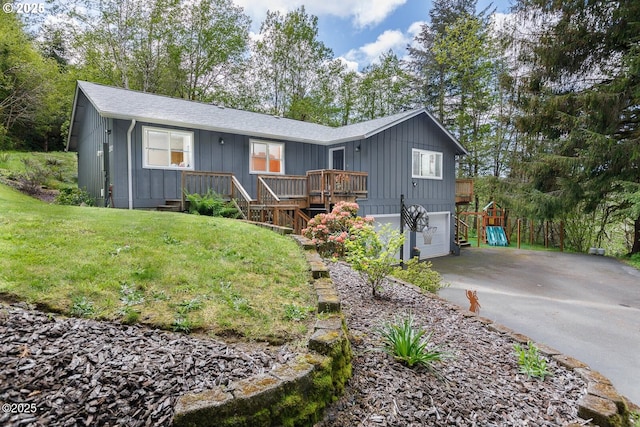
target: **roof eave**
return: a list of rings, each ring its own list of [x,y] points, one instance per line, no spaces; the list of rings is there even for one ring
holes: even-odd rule
[[[74,99],[72,107],[71,114],[69,129],[67,137],[67,143],[64,151],[69,151],[70,149],[73,132],[73,125],[74,123],[77,104],[79,89],[80,91],[79,84],[77,81],[75,92]],[[75,150],[78,147],[74,147]]]

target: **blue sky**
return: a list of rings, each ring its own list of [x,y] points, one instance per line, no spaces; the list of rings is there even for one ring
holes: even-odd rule
[[[250,16],[253,22],[252,31],[258,32],[260,24],[265,18],[267,10],[278,10],[285,13],[303,5],[308,13],[319,17],[319,39],[332,49],[335,57],[344,58],[351,67],[360,69],[374,61],[382,53],[392,49],[400,58],[406,54],[406,47],[424,22],[428,21],[428,16],[432,0],[254,0],[233,0],[233,2],[243,7],[246,14]],[[492,4],[498,13],[507,13],[512,0],[477,0],[478,11]]]

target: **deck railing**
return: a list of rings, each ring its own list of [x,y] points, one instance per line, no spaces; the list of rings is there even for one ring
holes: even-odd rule
[[[316,170],[307,172],[309,196],[314,195],[320,196],[322,203],[327,203],[327,200],[336,201],[342,196],[366,197],[368,193],[367,188],[368,173],[362,172],[339,170]]]
[[[283,176],[263,175],[257,176],[257,200],[252,198],[233,174],[224,172],[182,171],[182,210],[185,210],[185,195],[195,193],[203,195],[210,190],[233,202],[240,211],[244,219],[290,227],[298,234],[306,227],[310,218],[301,211],[312,203],[332,204],[342,200],[354,200],[358,197],[367,197],[367,173],[341,170],[316,170],[308,172],[306,176],[283,175]]]
[[[243,219],[248,220],[251,215],[251,205],[253,200],[235,176],[232,176],[231,185],[231,197],[234,202],[240,211],[242,215]]]
[[[468,241],[469,237],[468,235],[469,231],[469,225],[459,217],[457,215],[455,218],[456,222],[455,223],[456,227],[455,234],[455,242],[459,245],[461,241]]]
[[[456,204],[466,204],[471,203],[473,199],[474,191],[473,179],[456,179],[455,190],[455,200]]]
[[[266,182],[262,176],[258,176],[257,181],[257,204],[271,206],[280,204],[281,200],[278,196],[270,187]]]
[[[227,199],[234,200],[245,219],[249,216],[249,207],[253,201],[247,192],[232,173],[218,172],[192,171],[182,171],[181,178],[182,193],[181,200],[181,209],[185,210],[186,194],[196,194],[205,195],[208,191],[212,191]]]
[[[273,193],[281,199],[306,198],[307,196],[307,176],[285,175],[281,176],[267,175],[261,175],[260,177],[265,184],[273,190]]]

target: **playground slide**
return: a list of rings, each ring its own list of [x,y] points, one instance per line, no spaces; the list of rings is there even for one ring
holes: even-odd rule
[[[498,226],[487,226],[486,229],[487,241],[489,245],[496,246],[508,246],[508,242],[503,228]]]

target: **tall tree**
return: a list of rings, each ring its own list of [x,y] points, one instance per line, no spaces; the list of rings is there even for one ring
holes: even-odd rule
[[[634,0],[606,1],[583,1],[521,0],[517,5],[517,11],[544,23],[529,49],[530,55],[526,64],[533,70],[528,86],[527,115],[521,122],[522,128],[542,143],[539,156],[531,159],[529,171],[530,178],[547,197],[562,199],[567,210],[580,202],[588,212],[600,209],[605,202],[609,218],[631,217],[634,223],[634,236],[631,253],[640,253],[640,219],[637,193],[640,185],[640,117],[638,113],[640,98],[640,4]]]
[[[48,144],[52,127],[52,117],[56,110],[56,95],[54,82],[58,79],[58,66],[54,60],[44,58],[24,32],[23,26],[16,14],[0,13],[0,68],[2,72],[0,79],[0,148],[49,149]]]
[[[465,176],[475,177],[486,173],[486,169],[491,166],[487,161],[491,128],[489,122],[489,112],[493,107],[492,80],[494,76],[493,52],[486,22],[473,15],[462,13],[451,23],[444,27],[444,32],[436,35],[433,46],[435,61],[448,71],[450,87],[446,94],[447,100],[445,122],[449,124],[462,145],[470,151],[470,156],[465,156],[463,165]]]
[[[380,56],[379,62],[368,66],[363,70],[359,85],[358,95],[360,120],[368,120],[396,113],[409,108],[413,104],[410,86],[411,81],[409,75],[404,69],[400,61],[392,50]]]
[[[78,61],[88,79],[127,88],[207,101],[214,100],[219,94],[217,90],[225,87],[225,79],[232,77],[236,66],[247,52],[249,19],[231,0],[193,0],[189,1],[173,0],[71,0],[58,7],[76,24],[71,26],[69,55]]]
[[[184,3],[182,11],[181,23],[175,47],[179,53],[180,64],[185,80],[182,85],[181,96],[190,99],[225,102],[225,86],[241,64],[247,51],[250,20],[239,7],[235,6],[231,0],[198,0],[200,1]]]
[[[425,105],[433,111],[438,119],[451,130],[459,140],[471,153],[463,159],[461,174],[472,177],[486,174],[495,169],[493,158],[495,137],[496,133],[492,126],[491,113],[496,102],[495,92],[497,75],[495,41],[489,30],[489,21],[486,15],[486,10],[476,13],[476,0],[435,0],[430,15],[431,24],[424,24],[421,32],[416,38],[417,45],[409,48],[410,64]]]
[[[318,39],[318,17],[307,14],[303,6],[283,16],[280,12],[269,11],[265,20],[261,26],[259,38],[254,47],[252,65],[257,84],[257,91],[263,95],[263,104],[269,113],[302,120],[309,120],[309,108],[312,104],[313,94],[318,88],[322,79],[333,56],[333,52]]]

